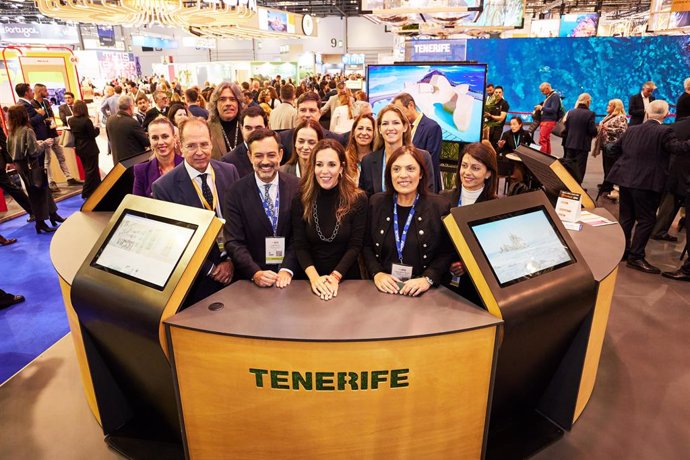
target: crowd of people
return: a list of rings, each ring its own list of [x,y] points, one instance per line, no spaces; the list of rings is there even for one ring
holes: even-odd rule
[[[520,116],[508,118],[509,106],[499,85],[487,87],[484,141],[466,145],[458,160],[454,189],[441,191],[440,159],[442,135],[440,126],[421,112],[411,94],[400,93],[374,117],[364,92],[351,93],[347,78],[311,78],[296,85],[277,76],[274,80],[219,84],[183,89],[179,83],[153,79],[116,81],[106,87],[99,110],[114,163],[150,150],[151,158],[135,166],[133,194],[211,210],[226,222],[221,242],[212,252],[190,298],[197,301],[236,279],[247,279],[262,287],[286,287],[294,277],[308,279],[313,292],[325,301],[337,295],[339,283],[344,279],[371,278],[381,292],[416,296],[441,283],[472,298],[471,286],[440,222],[451,208],[497,198],[499,176],[507,176],[505,154],[534,143],[533,129],[526,129]],[[566,111],[560,96],[546,81],[539,86],[545,98],[534,110],[541,152],[551,154],[551,134],[561,123],[565,161],[578,182],[582,182],[594,138],[594,156],[603,155],[605,178],[600,190],[610,198],[620,200],[620,222],[625,234],[627,266],[648,273],[661,272],[644,258],[648,238],[671,239],[667,229],[688,195],[686,156],[690,150],[690,118],[671,126],[661,124],[668,113],[668,103],[653,100],[654,83],[646,82],[639,94],[630,98],[630,123],[621,99],[609,100],[606,117],[596,125],[589,94],[581,93],[572,109]],[[43,85],[18,84],[16,90],[20,102],[9,109],[7,152],[30,192],[25,203],[36,220],[36,232],[51,232],[61,220],[50,192],[51,178],[45,174],[49,149],[60,159],[55,122]],[[82,196],[87,198],[100,183],[97,138],[100,132],[85,103],[67,92],[58,112],[63,125],[69,127],[86,174]],[[690,282],[690,262],[664,276]],[[674,181],[667,181],[668,171],[679,172]],[[685,88],[690,96],[690,79]]]

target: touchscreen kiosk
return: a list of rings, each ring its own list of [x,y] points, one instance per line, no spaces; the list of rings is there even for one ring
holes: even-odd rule
[[[596,284],[589,268],[543,192],[539,191],[452,209],[444,221],[461,259],[487,310],[505,321],[505,333],[498,357],[489,439],[488,458],[526,457],[562,434],[562,429],[549,421],[563,419],[563,414],[573,410],[577,397],[577,373],[581,373],[584,351],[580,354],[575,336],[595,304]],[[517,447],[506,440],[522,439],[523,444]],[[518,450],[513,452],[503,451],[509,445]]]
[[[103,430],[109,445],[134,457],[150,458],[151,449],[164,448],[164,458],[178,458],[182,452],[179,435],[180,430],[163,325],[164,320],[179,311],[222,226],[211,211],[130,195],[126,195],[74,278],[71,293],[71,300],[78,319]]]
[[[593,200],[556,157],[545,154],[538,150],[524,145],[519,145],[514,153],[521,159],[524,164],[542,185],[545,192],[554,206],[561,190],[565,190],[581,195],[582,206],[586,209],[594,209],[596,206]]]
[[[144,162],[151,158],[151,152],[144,152],[144,153],[122,160],[113,167],[89,198],[84,202],[81,208],[81,212],[100,211],[115,211],[118,207],[126,195],[132,193],[134,184],[134,165]]]

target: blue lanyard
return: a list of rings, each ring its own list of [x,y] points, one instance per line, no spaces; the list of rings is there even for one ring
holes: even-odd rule
[[[457,204],[458,207],[461,207],[462,205],[462,188],[459,192],[459,196]]]
[[[399,231],[397,200],[397,194],[394,194],[394,233],[398,257],[401,264],[403,263],[403,250],[406,242],[407,234],[415,213],[415,208],[419,198],[419,194],[417,194],[411,210],[408,216],[401,235]]]
[[[271,212],[269,205],[270,201],[270,197],[269,195],[268,200],[264,198],[264,192],[263,194],[259,188],[259,193],[263,206],[266,215],[271,223],[274,238],[277,236],[277,231],[279,208],[279,190],[276,194],[276,198],[274,206],[274,212]]]

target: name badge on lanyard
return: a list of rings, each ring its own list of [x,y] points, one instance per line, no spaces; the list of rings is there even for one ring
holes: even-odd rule
[[[273,236],[265,238],[265,252],[266,256],[265,263],[269,265],[282,264],[285,254],[285,246],[286,248],[285,237],[277,237],[277,230],[280,202],[279,191],[276,195],[276,199],[272,209],[270,205],[270,196],[263,196],[259,189],[259,195],[266,215],[271,225]]]
[[[394,217],[393,215],[394,233],[396,247],[399,263],[392,263],[391,275],[402,281],[406,281],[412,278],[413,272],[413,267],[403,263],[403,252],[409,229],[414,217],[416,204],[418,203],[419,198],[419,194],[416,195],[414,202],[401,233],[400,232],[398,218],[397,194],[394,195]]]

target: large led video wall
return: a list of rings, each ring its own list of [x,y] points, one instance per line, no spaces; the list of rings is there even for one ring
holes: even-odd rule
[[[592,97],[592,109],[598,114],[604,114],[609,100],[615,98],[622,99],[627,111],[629,96],[639,92],[644,81],[653,80],[658,88],[654,96],[674,104],[683,91],[683,81],[690,76],[690,37],[680,36],[658,36],[654,37],[628,37],[556,38],[467,40],[467,60],[489,64],[487,81],[504,87],[505,98],[509,102],[511,111],[529,112],[545,98],[539,91],[539,84],[544,81],[550,82],[554,88],[567,98],[563,101],[567,108],[572,108],[579,94],[587,91]]]

